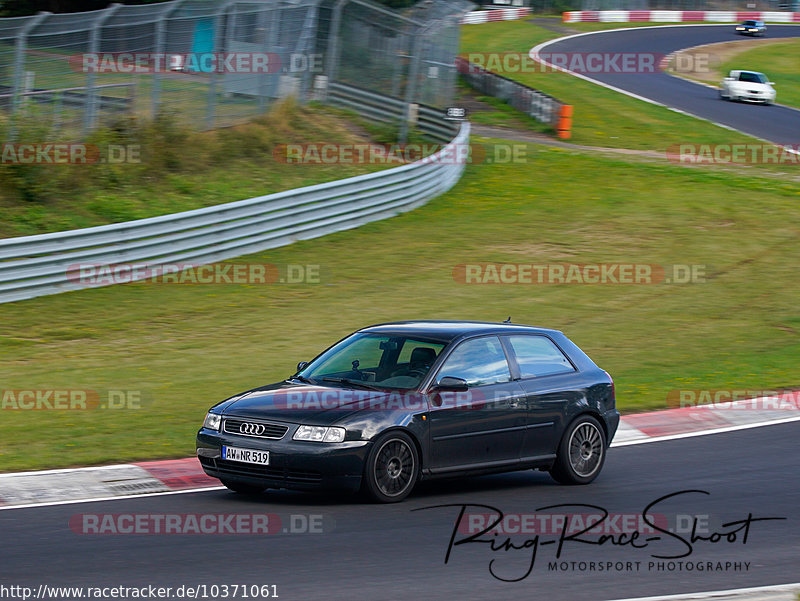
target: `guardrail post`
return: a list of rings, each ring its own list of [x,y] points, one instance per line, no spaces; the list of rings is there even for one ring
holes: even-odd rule
[[[53,13],[44,11],[34,16],[26,23],[18,34],[16,39],[14,65],[12,109],[11,108],[12,118],[11,128],[9,133],[13,140],[16,136],[16,127],[15,118],[20,107],[22,99],[25,82],[25,51],[27,44],[27,37],[30,31]]]
[[[96,74],[92,71],[87,72],[86,99],[84,110],[84,137],[94,128],[96,121],[96,103],[97,105],[95,85]],[[99,52],[99,31],[102,26],[122,5],[118,3],[114,3],[104,10],[103,14],[93,21],[91,26],[88,53],[94,53],[95,54]]]

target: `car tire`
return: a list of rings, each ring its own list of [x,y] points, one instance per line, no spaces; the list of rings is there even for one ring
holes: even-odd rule
[[[263,486],[249,484],[236,481],[221,480],[221,483],[227,488],[232,491],[240,494],[255,495],[263,492],[267,488]]]
[[[399,502],[406,498],[413,489],[417,481],[420,468],[419,456],[414,442],[410,436],[401,431],[391,431],[379,437],[373,444],[367,457],[363,477],[363,489],[374,501],[385,503]]]
[[[602,469],[605,460],[606,450],[606,438],[603,428],[593,416],[583,415],[575,419],[566,430],[559,445],[556,460],[550,471],[551,475],[558,483],[572,485],[581,485],[590,483],[595,479]]]

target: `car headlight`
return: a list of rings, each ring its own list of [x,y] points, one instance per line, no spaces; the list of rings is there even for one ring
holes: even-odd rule
[[[293,435],[293,440],[303,441],[324,442],[333,443],[342,442],[345,437],[345,429],[340,427],[325,427],[300,425]]]
[[[206,416],[203,425],[204,427],[212,430],[219,431],[221,422],[221,416],[222,415],[210,412]]]

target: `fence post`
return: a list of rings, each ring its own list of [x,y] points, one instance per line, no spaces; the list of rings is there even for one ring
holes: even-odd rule
[[[318,18],[318,4],[316,3],[308,7],[302,28],[302,32],[296,48],[299,53],[305,53],[308,67],[302,73],[298,101],[305,102],[308,98],[311,79],[311,62],[313,58],[311,51],[314,49],[314,39]]]
[[[267,94],[271,92],[276,99],[279,95],[280,81],[282,70],[275,73],[261,73],[255,74],[258,79],[258,108],[259,114],[263,114],[267,108]],[[266,51],[272,54],[279,55],[283,61],[283,56],[277,53],[278,48],[279,34],[278,29],[282,14],[282,8],[279,2],[275,7],[271,8],[268,13],[269,19],[269,26],[266,30],[265,46]]]
[[[216,103],[216,86],[218,75],[216,65],[209,75],[209,79],[207,101],[206,124],[207,129],[211,129],[214,127]],[[212,52],[216,53],[220,52],[218,39],[223,30],[223,21],[229,6],[236,3],[237,0],[224,0],[214,14],[213,22],[214,31],[212,32],[213,46]]]
[[[411,114],[411,106],[414,102],[421,58],[421,49],[422,33],[418,27],[413,34],[411,63],[409,71],[409,79],[407,83],[404,104],[405,106],[399,134],[399,144],[405,144],[407,140],[409,128],[409,122]]]
[[[344,5],[350,0],[338,0],[333,10],[332,22],[328,40],[326,72],[328,87],[332,84],[336,75],[336,70],[338,58],[339,37],[341,24],[341,15]]]
[[[15,52],[13,78],[13,93],[11,115],[12,113],[12,120],[9,134],[13,140],[16,136],[16,116],[21,104],[25,83],[25,51],[29,32],[46,18],[52,14],[51,12],[39,12],[26,23],[17,35],[15,46]]]
[[[175,11],[183,4],[185,0],[173,0],[169,9],[162,14],[156,22],[155,29],[155,53],[164,55],[164,68],[170,70],[170,62],[166,51],[165,44],[166,28],[168,20]],[[152,77],[151,104],[153,120],[157,118],[160,105],[161,81],[161,74],[157,68]]]
[[[84,111],[84,137],[94,128],[96,121],[96,95],[95,82],[96,74],[92,71],[87,72],[86,101]],[[91,26],[88,53],[95,53],[99,53],[99,31],[102,26],[122,5],[118,3],[114,3],[104,10],[102,14],[92,22]]]

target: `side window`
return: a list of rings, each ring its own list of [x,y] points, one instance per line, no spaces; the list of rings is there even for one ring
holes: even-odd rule
[[[495,335],[468,340],[460,343],[446,361],[439,372],[439,378],[447,376],[465,379],[469,386],[478,386],[511,381],[510,372],[506,357],[499,339]]]
[[[526,378],[575,371],[573,366],[566,357],[551,340],[544,336],[530,335],[518,335],[516,336],[508,336],[508,340],[512,348],[521,372],[521,377]]]

